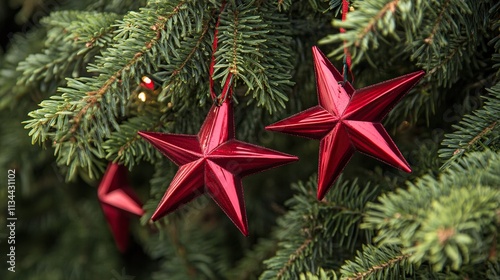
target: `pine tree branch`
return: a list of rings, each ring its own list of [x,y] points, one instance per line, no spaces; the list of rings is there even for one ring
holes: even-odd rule
[[[374,31],[375,29],[376,24],[385,16],[387,12],[395,13],[397,5],[399,1],[400,0],[394,0],[384,5],[384,7],[373,17],[370,20],[366,26],[358,36],[358,38],[354,43],[355,46],[358,47],[360,46],[361,42],[369,33]]]
[[[305,186],[301,183],[292,186],[300,192],[300,193],[286,203],[293,208],[277,222],[280,227],[276,233],[279,241],[279,247],[275,256],[265,261],[268,269],[261,275],[261,279],[296,279],[302,272],[311,271],[314,275],[320,267],[327,269],[334,269],[333,265],[340,256],[354,253],[354,242],[362,235],[371,236],[371,231],[360,232],[359,225],[366,202],[375,199],[378,189],[367,184],[361,188],[357,181],[350,182],[339,179],[332,188],[323,201],[317,201],[312,194],[317,184],[313,177]],[[312,258],[315,262],[311,263]],[[347,222],[349,226],[345,227]]]
[[[319,203],[324,205],[329,208],[334,210],[338,210],[344,213],[360,215],[361,216],[363,216],[365,213],[361,211],[359,211],[359,209],[350,208],[347,206],[339,205],[335,202],[326,201],[324,198],[323,200],[319,201]]]
[[[485,128],[481,131],[470,141],[469,141],[465,147],[456,149],[453,153],[454,156],[463,154],[466,150],[468,150],[486,135],[492,131],[496,126],[498,122],[496,121],[493,122],[493,123]]]
[[[160,39],[161,33],[160,33],[165,27],[166,23],[176,15],[180,11],[180,7],[187,3],[185,1],[181,1],[173,10],[171,14],[166,17],[159,16],[156,22],[151,28],[156,32],[155,36],[145,43],[145,49],[138,52],[134,55],[132,59],[125,64],[122,68],[118,70],[106,80],[100,88],[96,90],[88,92],[87,91],[87,95],[92,97],[91,98],[84,100],[88,103],[73,117],[73,124],[70,130],[71,134],[75,133],[79,127],[80,123],[82,117],[86,115],[87,111],[91,108],[97,106],[99,100],[109,89],[122,76],[122,72],[127,70],[133,65],[135,65],[142,56]]]
[[[427,75],[429,76],[434,74],[439,70],[443,70],[443,68],[447,66],[453,59],[457,58],[457,56],[462,56],[462,53],[460,52],[463,48],[465,46],[469,43],[467,37],[461,37],[456,43],[449,54],[445,57],[442,60],[441,58],[439,63],[433,66],[433,68],[427,71]],[[428,43],[430,44],[432,41]]]
[[[153,162],[153,159],[156,158],[158,151],[143,141],[144,140],[136,133],[141,130],[148,131],[161,131],[161,127],[169,127],[172,123],[171,116],[171,112],[162,112],[156,108],[148,108],[139,116],[130,118],[123,122],[118,130],[112,133],[102,146],[106,151],[106,159],[119,162],[130,168],[134,167],[139,162],[142,160]]]
[[[68,178],[73,178],[79,167],[87,168],[90,177],[96,177],[100,172],[99,166],[105,154],[101,145],[112,132],[118,129],[126,113],[132,86],[136,86],[138,78],[135,73],[149,73],[152,69],[161,70],[170,68],[170,62],[182,64],[179,60],[185,59],[181,43],[191,46],[196,41],[194,37],[203,31],[203,23],[207,21],[207,17],[197,17],[207,11],[206,3],[189,0],[171,3],[151,1],[148,6],[137,12],[128,13],[118,25],[113,44],[96,57],[96,63],[88,66],[88,71],[97,74],[91,77],[82,77],[68,80],[68,86],[60,88],[61,96],[55,96],[40,103],[42,108],[30,113],[31,120],[26,122],[34,141],[44,142],[49,137],[54,144],[58,162],[64,165],[70,164]],[[183,73],[183,84],[178,82],[176,90],[188,91],[188,87],[184,85],[187,76],[199,78],[200,73],[199,61],[205,57],[200,51],[196,51],[195,67],[190,63],[189,71]],[[163,71],[157,73],[167,82],[172,72]],[[183,93],[180,97],[187,102],[189,95]],[[174,21],[184,24],[173,25]],[[117,154],[118,150],[112,152]]]
[[[86,41],[85,46],[85,47],[90,49],[93,48],[94,48],[95,44],[97,41],[106,37],[106,35],[110,35],[115,32],[116,29],[114,28],[110,28],[108,29],[104,29],[103,32],[99,33],[98,34],[93,36],[88,40]],[[78,37],[74,37],[75,42],[81,39]]]
[[[73,118],[73,124],[69,131],[71,135],[76,132],[79,127],[82,117],[86,115],[88,110],[93,107],[97,106],[99,104],[99,100],[110,88],[122,75],[122,71],[129,69],[132,65],[136,64],[138,60],[142,57],[145,52],[140,51],[136,53],[132,59],[123,67],[108,78],[99,89],[92,91],[86,93],[90,98],[81,99],[88,104],[83,107],[78,112]],[[60,141],[60,142],[64,142],[64,136]],[[149,42],[154,40],[154,39]]]
[[[491,146],[491,149],[498,149],[497,145],[500,138],[500,128],[498,124],[500,120],[500,82],[486,90],[492,94],[485,98],[484,106],[463,117],[459,124],[454,126],[455,132],[445,135],[445,139],[440,144],[445,147],[439,150],[439,156],[447,159],[441,168],[443,169],[447,167],[454,161],[459,158],[468,151],[481,150],[487,145]]]
[[[188,258],[187,249],[181,242],[179,238],[178,230],[176,226],[170,226],[168,230],[169,232],[169,236],[173,246],[174,246],[176,254],[176,256],[180,258],[182,263],[186,269],[187,273],[187,274],[191,279],[195,279],[196,275],[197,277],[196,269],[190,262]]]
[[[496,214],[499,210],[500,193],[497,186],[500,175],[498,171],[500,164],[500,154],[487,150],[480,153],[472,153],[467,157],[453,163],[437,179],[430,175],[426,175],[413,183],[408,183],[408,189],[386,194],[379,198],[379,203],[370,203],[363,227],[377,229],[378,233],[374,240],[380,245],[393,245],[400,246],[403,254],[410,254],[409,260],[414,263],[429,262],[434,271],[441,271],[447,267],[458,270],[466,266],[474,265],[487,259],[496,235],[498,224],[498,218]]]
[[[41,20],[42,26],[49,31],[45,40],[45,48],[39,53],[30,55],[23,61],[18,64],[17,70],[23,73],[18,80],[18,85],[22,84],[37,88],[46,94],[53,93],[57,86],[61,86],[65,82],[64,78],[68,76],[77,77],[82,75],[83,66],[93,59],[94,55],[111,41],[109,34],[116,29],[111,25],[119,16],[113,13],[82,12],[72,11],[59,11],[53,13]],[[103,38],[101,43],[90,48],[85,46],[80,37],[85,39],[96,35]]]
[[[234,10],[233,15],[234,15],[233,20],[234,29],[233,30],[233,47],[232,52],[233,56],[232,63],[230,66],[230,72],[234,74],[234,75],[238,75],[238,66],[237,68],[238,63],[237,59],[238,49],[237,43],[238,39],[238,33],[239,29],[238,28],[239,22],[238,18],[239,12],[238,10]]]
[[[200,35],[195,45],[191,50],[179,67],[174,70],[170,76],[170,82],[166,85],[167,88],[171,86],[174,82],[173,83],[175,77],[178,76],[192,58],[194,54],[198,51],[201,45],[204,41],[209,29],[210,25],[209,24],[209,20],[205,21],[203,30]]]
[[[311,243],[312,241],[311,237],[307,237],[304,241],[295,251],[293,254],[290,254],[288,262],[280,269],[277,275],[276,274],[277,279],[282,279],[283,275],[287,272],[296,260],[301,256]]]
[[[359,280],[363,279],[370,280],[381,279],[394,280],[405,279],[413,274],[414,265],[410,261],[411,254],[403,253],[399,247],[382,245],[383,246],[363,245],[361,251],[358,251],[354,260],[347,260],[344,265],[340,268],[341,279],[350,280]]]
[[[451,0],[446,0],[446,2],[442,5],[440,14],[439,15],[436,19],[431,32],[429,36],[425,39],[424,38],[424,42],[428,44],[432,44],[433,42],[434,37],[436,34],[439,28],[444,17],[445,12],[448,8],[450,4]]]
[[[127,150],[138,141],[140,141],[143,139],[138,135],[135,137],[131,138],[121,146],[119,148],[117,154],[118,157],[123,157],[126,151]],[[155,123],[152,127],[148,127],[148,128],[144,130],[148,131],[156,131],[160,128],[165,126],[165,122],[163,119],[159,119],[159,121]]]
[[[34,28],[22,35],[16,33],[11,40],[11,45],[4,54],[0,54],[0,63],[1,67],[0,82],[0,110],[17,107],[17,104],[24,99],[21,97],[31,92],[35,99],[39,92],[34,90],[25,84],[17,85],[17,78],[22,76],[22,72],[17,69],[18,64],[26,59],[30,54],[41,52],[44,48],[43,40],[46,36],[46,30],[41,27]],[[37,101],[42,99],[36,99]]]
[[[402,254],[394,258],[390,259],[387,261],[383,263],[375,265],[371,267],[364,271],[358,272],[357,272],[355,277],[350,277],[344,278],[347,280],[362,280],[374,274],[378,273],[378,272],[387,268],[394,265],[394,264],[403,262],[403,261],[408,259],[411,255],[409,254]]]
[[[292,67],[289,54],[292,53],[290,41],[290,25],[282,14],[278,12],[275,3],[267,1],[256,1],[253,6],[247,8],[241,4],[234,7],[228,6],[227,10],[221,14],[221,24],[219,28],[219,45],[216,54],[216,61],[214,75],[214,79],[223,79],[222,84],[229,72],[234,73],[236,78],[235,83],[243,82],[247,89],[244,95],[251,95],[252,99],[248,99],[247,103],[256,102],[258,106],[263,106],[271,113],[277,111],[277,104],[284,108],[291,82],[291,73]],[[277,57],[276,53],[283,54]]]
[[[232,266],[229,271],[226,275],[225,279],[233,279],[248,280],[257,279],[259,275],[263,269],[263,261],[273,255],[277,248],[277,245],[273,239],[260,238],[257,244],[254,245],[251,250],[246,251],[244,258],[239,260],[236,266]]]

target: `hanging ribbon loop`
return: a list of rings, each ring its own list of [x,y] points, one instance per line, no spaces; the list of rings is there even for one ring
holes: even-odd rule
[[[344,84],[349,81],[348,80],[348,74],[349,72],[352,78],[352,83],[354,80],[354,75],[352,74],[351,67],[351,55],[349,49],[348,49],[346,41],[344,41],[344,49],[343,70],[343,76],[344,80],[342,84]],[[346,21],[349,8],[349,1],[347,0],[342,0],[342,21]],[[346,30],[344,28],[340,28],[340,33],[345,33]]]
[[[209,71],[209,80],[210,94],[216,105],[221,105],[225,101],[232,96],[232,89],[231,85],[233,80],[233,75],[231,72],[231,68],[227,76],[223,87],[220,95],[218,97],[215,91],[214,87],[215,81],[214,83],[213,77],[216,59],[215,58],[215,54],[217,50],[218,42],[218,29],[220,22],[220,18],[226,6],[225,0],[222,4],[218,18],[215,26],[214,37],[212,45],[212,54]]]

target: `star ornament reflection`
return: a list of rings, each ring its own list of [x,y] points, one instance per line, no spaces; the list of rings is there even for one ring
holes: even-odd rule
[[[204,193],[208,193],[242,233],[247,237],[248,229],[241,178],[248,175],[298,160],[296,157],[236,140],[235,138],[233,108],[229,98],[219,106],[213,105],[197,135],[166,134],[150,132],[138,132],[141,136],[152,144],[179,167],[176,174],[154,213],[151,219],[155,221]]]
[[[322,200],[351,158],[355,151],[364,153],[406,172],[411,172],[410,167],[398,149],[381,123],[383,119],[397,102],[423,77],[425,71],[419,71],[368,87],[356,90],[347,81],[343,86],[340,82],[343,78],[326,57],[317,47],[313,47],[314,62],[318,95],[318,105],[266,127],[265,129],[320,140],[320,145],[318,169],[318,182],[317,199]]]

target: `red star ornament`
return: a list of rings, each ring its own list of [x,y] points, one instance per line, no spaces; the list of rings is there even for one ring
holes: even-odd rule
[[[236,140],[235,136],[233,110],[229,97],[219,106],[213,105],[197,135],[166,134],[150,132],[139,132],[139,135],[146,139],[171,160],[180,167],[154,213],[151,219],[155,221],[202,194],[207,192],[243,234],[248,236],[248,229],[241,178],[248,175],[298,160],[296,157]]]
[[[142,205],[132,188],[128,185],[127,178],[127,168],[116,163],[110,163],[98,188],[98,198],[115,240],[116,245],[121,252],[124,252],[128,246],[129,238],[128,230],[129,224],[130,214],[134,214],[141,217],[144,213]]]
[[[318,171],[318,182],[317,199],[322,200],[351,158],[355,151],[359,151],[404,171],[411,172],[410,167],[398,149],[381,123],[383,119],[397,102],[420,80],[425,73],[424,71],[419,71],[361,89],[355,90],[349,82],[342,85],[343,78],[327,58],[317,47],[313,47],[314,62],[319,105],[306,110],[266,127],[265,129],[320,140]]]

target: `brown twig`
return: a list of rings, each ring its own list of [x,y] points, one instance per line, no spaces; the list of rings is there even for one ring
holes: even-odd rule
[[[374,273],[394,264],[403,260],[406,259],[412,255],[409,254],[404,254],[388,261],[385,263],[378,265],[376,265],[370,268],[366,271],[357,273],[355,277],[351,277],[345,279],[347,280],[360,280],[365,279],[366,276]]]
[[[393,13],[395,12],[399,0],[392,0],[394,1],[388,3],[372,18],[368,24],[358,36],[358,38],[355,42],[355,47],[359,47],[361,39],[365,37],[372,29],[374,29],[376,23],[389,11]]]
[[[488,133],[492,131],[494,129],[498,122],[496,121],[484,129],[470,141],[467,143],[467,147],[465,148],[460,148],[455,150],[453,154],[454,155],[455,155],[464,151],[477,142],[484,136]]]
[[[288,262],[286,263],[284,267],[281,268],[277,275],[277,279],[281,279],[282,278],[284,274],[297,258],[296,256],[300,255],[309,245],[312,241],[312,239],[311,238],[307,238],[304,242],[294,253],[290,255]]]
[[[432,43],[435,35],[436,34],[439,27],[439,23],[443,20],[444,11],[445,12],[450,4],[450,0],[447,0],[442,7],[441,11],[436,20],[430,35],[425,39],[424,40],[425,43],[430,44]]]

